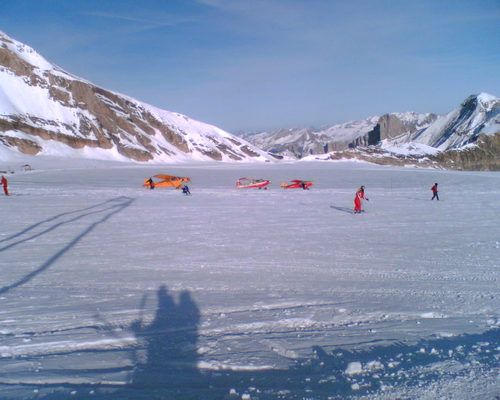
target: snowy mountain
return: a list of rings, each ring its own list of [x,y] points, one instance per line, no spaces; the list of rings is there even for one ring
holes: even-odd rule
[[[23,153],[32,154],[106,159],[163,162],[190,160],[243,161],[254,160],[263,161],[270,158],[266,153],[237,137],[214,126],[193,120],[181,114],[162,110],[134,99],[99,87],[83,79],[73,76],[45,59],[34,50],[0,32],[0,146],[14,148]]]
[[[339,160],[352,159],[388,165],[429,167],[464,170],[500,170],[500,101],[497,97],[484,93],[468,97],[458,108],[443,116],[436,116],[432,114],[421,115],[416,118],[417,114],[412,113],[383,115],[368,136],[369,145],[352,148],[342,151],[336,151],[323,155],[308,156],[304,159],[325,160]]]
[[[458,107],[444,116],[439,116],[433,113],[421,114],[413,112],[386,114],[380,117],[373,117],[359,121],[353,121],[319,130],[309,129],[287,129],[243,135],[247,140],[270,152],[307,160],[332,159],[357,159],[383,164],[405,165],[409,164],[464,169],[500,169],[500,116],[500,99],[490,94],[483,93],[476,95],[471,95]]]
[[[486,93],[482,93],[478,95],[471,95],[458,107],[444,116],[440,117],[428,127],[426,129],[416,132],[410,136],[410,141],[424,144],[442,150],[456,149],[476,142],[480,134],[491,135],[500,132],[500,98]]]
[[[396,153],[398,147],[405,148],[409,145],[426,146],[438,151],[455,150],[476,142],[481,134],[491,136],[500,131],[500,99],[490,94],[483,93],[469,96],[460,106],[443,116],[427,115],[434,117],[424,120],[420,124],[408,126],[406,115],[396,114],[382,117],[379,122],[369,134],[370,138],[370,144],[380,144],[385,148],[392,148]]]
[[[438,117],[433,114],[421,114],[410,112],[387,114],[381,117],[375,116],[366,119],[328,126],[320,129],[308,128],[296,128],[280,129],[275,131],[243,134],[242,137],[259,147],[270,152],[300,158],[314,154],[323,154],[335,151],[340,151],[361,146],[379,143],[380,137],[385,138],[397,136],[403,133],[413,133],[427,126]],[[374,135],[374,131],[383,133],[381,135]]]
[[[363,143],[363,140],[359,143],[361,138],[374,128],[379,118],[377,117],[371,117],[366,119],[357,121],[351,121],[318,129],[310,128],[287,128],[270,131],[243,134],[242,137],[259,147],[272,153],[286,155],[296,158],[301,158],[308,155],[326,153],[336,150],[342,150],[354,145],[359,144]]]

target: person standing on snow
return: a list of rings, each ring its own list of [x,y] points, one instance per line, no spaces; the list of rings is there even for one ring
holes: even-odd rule
[[[439,202],[438,189],[438,183],[435,183],[431,189],[433,193],[433,198],[432,196],[431,200],[434,200],[435,197]]]
[[[153,181],[151,177],[148,180],[149,186],[150,184],[150,188],[152,191],[155,187],[154,181]]]
[[[191,195],[190,191],[188,186],[184,184],[182,187],[182,193],[186,195]]]
[[[364,191],[365,187],[363,186],[361,186],[356,193],[354,200],[354,214],[359,213],[361,213],[363,211],[361,207],[362,203],[362,200],[366,199],[367,201],[370,200],[366,197],[365,196]]]
[[[2,175],[1,182],[1,183],[3,186],[4,193],[7,197],[9,195],[8,188],[8,184],[7,180],[4,175]]]

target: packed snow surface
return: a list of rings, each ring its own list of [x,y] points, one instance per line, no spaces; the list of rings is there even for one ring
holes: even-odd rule
[[[87,160],[60,161],[48,158],[12,158],[0,163],[0,169],[8,172],[10,196],[0,196],[2,219],[0,234],[0,397],[4,399],[59,399],[67,397],[86,399],[202,399],[243,398],[247,399],[408,398],[494,399],[497,392],[500,229],[500,182],[498,173],[460,172],[384,167],[363,163],[327,162],[261,164],[197,164],[142,166]],[[191,197],[172,189],[142,187],[143,179],[158,173],[191,176]],[[272,180],[268,190],[237,190],[234,183],[243,176]],[[355,189],[366,185],[365,214],[351,214]],[[283,190],[278,183],[295,179],[314,180],[311,190]],[[441,201],[431,201],[430,187],[438,181]],[[34,171],[20,171],[27,162]]]

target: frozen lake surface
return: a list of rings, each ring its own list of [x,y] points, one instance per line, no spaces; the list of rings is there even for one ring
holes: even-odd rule
[[[500,209],[499,173],[443,171],[375,166],[361,163],[198,164],[163,166],[142,166],[86,161],[67,163],[46,161],[37,166],[34,171],[7,175],[12,196],[1,196],[0,264],[0,397],[7,399],[165,399],[337,399],[341,398],[414,399],[495,399],[498,393]],[[143,189],[143,179],[158,172],[191,177],[191,197],[170,189]],[[236,179],[245,177],[272,179],[268,190],[235,189]],[[365,214],[352,215],[354,191],[361,185],[366,185]],[[283,190],[278,183],[293,179],[314,180],[311,190]],[[430,201],[433,182],[439,182],[441,201]]]

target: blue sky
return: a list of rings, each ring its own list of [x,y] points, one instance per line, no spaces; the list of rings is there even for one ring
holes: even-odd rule
[[[123,93],[161,108],[182,113],[232,132],[261,130],[295,126],[320,126],[392,112],[408,111],[446,113],[462,102],[469,94],[485,92],[500,96],[500,2],[496,0],[233,0],[0,0],[0,29],[12,37],[31,46],[48,59],[66,70],[108,89]]]

